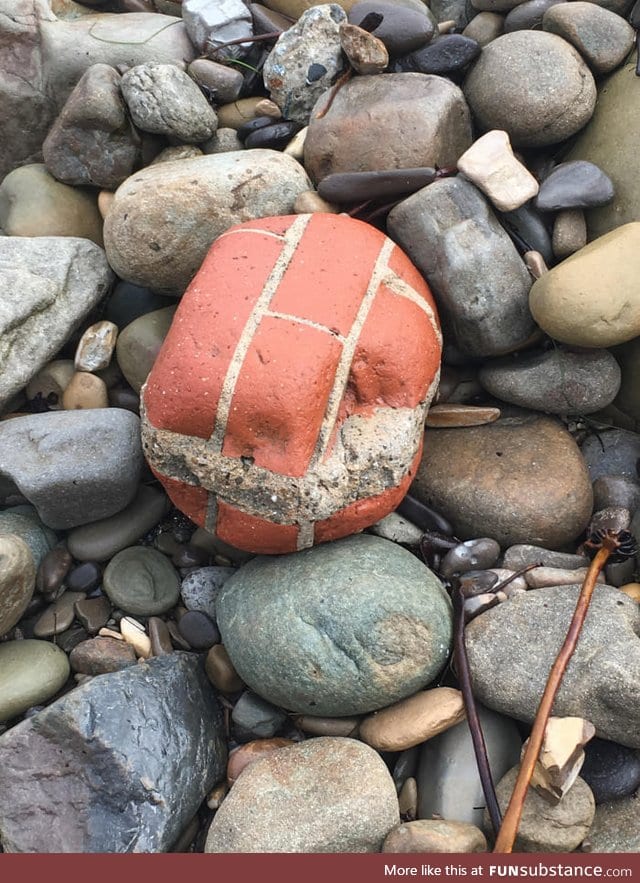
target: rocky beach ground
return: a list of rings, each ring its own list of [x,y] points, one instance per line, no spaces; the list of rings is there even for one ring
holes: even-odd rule
[[[505,810],[549,671],[564,639],[600,530],[628,531],[640,544],[640,182],[636,160],[640,123],[635,43],[640,7],[631,0],[363,0],[311,6],[309,0],[0,0],[0,742],[0,852],[92,852],[487,852],[495,841],[475,760],[453,641],[462,614],[469,669],[501,811]],[[515,842],[515,852],[639,852],[640,837],[640,562],[631,552],[602,569],[576,650],[561,686]]]

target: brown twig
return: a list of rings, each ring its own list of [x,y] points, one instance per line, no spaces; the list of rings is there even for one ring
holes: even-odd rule
[[[334,85],[331,90],[327,103],[323,109],[316,114],[315,119],[320,119],[324,117],[330,109],[337,94],[340,89],[350,79],[353,74],[353,68],[348,68],[339,78]]]
[[[540,702],[507,810],[498,833],[493,853],[511,853],[516,836],[528,788],[542,745],[547,724],[558,691],[569,662],[575,650],[596,584],[597,578],[612,553],[618,550],[621,544],[617,534],[608,530],[601,539],[601,546],[590,565],[582,586],[570,625],[564,642],[557,656],[548,678],[542,698]]]
[[[454,655],[457,673],[460,684],[477,765],[487,808],[494,831],[497,835],[501,824],[501,816],[489,763],[486,746],[473,692],[465,641],[464,594],[457,585],[453,590],[452,597],[454,608]]]

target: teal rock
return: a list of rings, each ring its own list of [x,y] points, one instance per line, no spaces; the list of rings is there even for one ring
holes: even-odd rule
[[[217,600],[217,618],[223,642],[239,675],[251,689],[272,703],[292,711],[316,715],[347,716],[376,710],[411,695],[434,680],[449,655],[452,632],[451,603],[441,583],[419,559],[395,544],[371,535],[358,535],[293,554],[273,558],[261,556],[250,561],[225,583]]]
[[[42,523],[34,507],[23,505],[8,508],[0,513],[0,533],[15,534],[25,541],[31,550],[36,568],[47,553],[51,549],[57,544],[57,538],[54,532]]]
[[[51,642],[36,640],[8,641],[0,646],[0,721],[6,721],[21,714],[34,705],[41,704],[56,694],[65,685],[70,673],[70,667],[66,654]]]

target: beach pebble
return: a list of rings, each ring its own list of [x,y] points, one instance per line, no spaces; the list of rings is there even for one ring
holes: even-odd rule
[[[610,203],[614,197],[614,189],[610,178],[594,163],[582,160],[576,160],[558,164],[542,182],[536,201],[537,208],[542,211],[556,211],[564,209],[589,208]],[[598,8],[591,3],[583,4]]]
[[[396,512],[392,512],[371,527],[370,532],[379,537],[398,543],[414,546],[418,544],[424,532],[417,526],[401,516]]]
[[[5,635],[18,622],[29,604],[35,588],[36,569],[32,553],[26,542],[17,535],[0,533],[0,636]]]
[[[238,44],[218,49],[217,44],[246,37],[250,38],[253,34],[252,17],[247,5],[240,0],[184,0],[174,13],[179,17],[181,13],[189,37],[200,53],[205,56],[213,54],[222,59],[241,58],[251,49],[248,45]]]
[[[108,637],[96,637],[81,642],[74,647],[69,656],[69,661],[73,672],[90,675],[98,675],[121,670],[136,664],[137,660],[133,647],[124,641],[118,641]]]
[[[30,707],[44,703],[56,694],[64,685],[69,677],[70,671],[67,655],[58,647],[47,641],[30,639],[18,641],[10,641],[0,644],[0,723],[24,713]],[[6,848],[5,832],[3,826],[3,844]]]
[[[130,322],[118,338],[116,352],[118,364],[128,383],[136,392],[140,392],[152,368],[164,340],[171,326],[176,310],[176,306],[168,306],[144,314]]]
[[[425,435],[425,450],[411,492],[450,519],[457,536],[463,539],[476,537],[489,527],[493,537],[502,547],[525,542],[558,548],[576,538],[585,528],[591,516],[592,500],[591,480],[580,452],[572,437],[558,421],[541,416],[506,417],[485,426],[456,429],[428,429]]]
[[[78,620],[90,635],[95,635],[104,627],[111,617],[112,609],[108,599],[102,595],[98,597],[78,600],[75,604],[75,613]]]
[[[147,635],[143,625],[132,617],[124,616],[119,622],[120,632],[124,642],[132,647],[137,657],[143,659],[147,659],[151,657],[152,653],[151,641]]]
[[[139,546],[132,546],[117,553],[109,562],[104,572],[103,579],[104,590],[114,605],[132,614],[146,616],[156,615],[167,611],[178,602],[180,584],[178,574],[166,556],[151,548]]]
[[[212,684],[219,690],[224,693],[232,693],[242,689],[244,685],[242,681],[236,672],[223,644],[219,644],[210,648],[205,659],[205,669],[208,677]]]
[[[478,700],[499,711],[525,721],[533,720],[549,671],[565,637],[581,585],[542,588],[522,594],[498,606],[469,623],[466,630],[466,644],[474,687]],[[591,721],[596,728],[596,735],[635,748],[640,747],[637,703],[633,702],[640,665],[640,642],[637,636],[640,625],[640,606],[615,588],[601,584],[595,591],[576,651],[570,661],[554,705],[556,716],[579,716]],[[610,689],[614,677],[616,690]]]
[[[214,817],[208,833],[205,849],[207,853],[267,852],[308,853],[378,852],[389,831],[399,823],[398,803],[392,779],[379,755],[369,747],[352,739],[336,737],[320,737],[269,753],[252,763],[238,779]]]
[[[346,21],[346,13],[339,5],[333,3],[314,6],[305,10],[295,24],[281,34],[263,66],[264,83],[272,99],[282,111],[284,117],[306,125],[316,102],[344,71],[345,63],[341,50],[340,24]]]
[[[479,138],[459,159],[457,165],[459,170],[487,196],[499,211],[510,211],[516,209],[537,195],[539,187],[534,177],[514,155],[506,132],[494,130]]]
[[[147,622],[151,647],[152,656],[161,656],[173,653],[173,647],[170,630],[164,620],[159,617],[150,617]]]
[[[168,501],[163,492],[154,487],[140,486],[130,504],[111,517],[94,521],[71,530],[67,538],[67,544],[72,555],[79,561],[105,561],[111,558],[118,552],[132,545],[156,525],[168,509]]]
[[[519,826],[514,845],[514,851],[519,852],[548,853],[571,852],[576,849],[588,834],[595,812],[594,798],[587,784],[579,776],[572,787],[558,804],[553,805],[532,789],[528,789]],[[519,767],[514,767],[497,783],[496,793],[501,810],[504,814],[512,793]]]
[[[421,748],[418,774],[419,818],[464,822],[480,827],[485,803],[467,720],[462,722],[426,742]],[[479,705],[478,711],[487,749],[490,768],[494,781],[498,781],[511,766],[519,760],[521,741],[515,722]]]
[[[552,6],[560,2],[566,2],[566,0],[527,0],[527,2],[521,3],[509,11],[504,19],[504,31],[508,33],[519,30],[542,30],[543,17],[547,10]]]
[[[10,299],[4,299],[0,326],[4,346],[0,358],[0,408],[25,386],[55,357],[74,329],[107,292],[113,278],[103,250],[85,239],[40,236],[33,238],[13,236],[0,236],[0,285],[14,293]],[[42,378],[31,390],[32,395],[54,393],[56,398],[51,404],[60,406],[64,370],[54,380]]]
[[[639,262],[640,222],[624,225],[594,241],[561,263],[535,282],[530,293],[530,309],[535,320],[546,333],[561,342],[584,347],[606,347],[622,343],[640,335],[640,299],[634,284]],[[601,295],[604,287],[611,295],[604,300]]]
[[[186,143],[199,143],[213,137],[217,127],[217,116],[200,90],[186,72],[171,64],[148,63],[133,67],[124,74],[121,83],[121,91],[134,124],[143,131],[175,138]]]
[[[216,599],[225,582],[237,572],[235,568],[215,566],[198,568],[190,572],[182,581],[180,591],[184,605],[188,610],[199,611],[206,614],[215,621],[216,615]]]
[[[596,88],[593,76],[577,51],[561,37],[545,32],[517,31],[500,36],[486,46],[465,80],[464,92],[474,117],[481,130],[501,129],[508,133],[515,147],[540,147],[560,142],[579,131],[592,117],[596,99]]]
[[[55,594],[61,586],[73,562],[72,556],[65,546],[58,546],[46,552],[39,562],[36,575],[36,590],[40,593],[46,595]]]
[[[441,575],[448,579],[454,575],[473,570],[482,570],[492,567],[497,561],[500,554],[500,545],[493,539],[484,536],[484,538],[472,539],[455,546],[447,552],[441,563],[439,571]]]
[[[56,359],[44,366],[30,381],[25,390],[27,398],[30,402],[37,401],[45,401],[49,410],[62,410],[62,395],[75,371],[73,359]]]
[[[638,853],[640,849],[640,793],[636,793],[627,797],[597,805],[594,820],[588,836],[588,840],[591,850],[597,853]]]
[[[103,64],[96,64],[87,69],[71,93],[43,143],[43,157],[48,170],[57,180],[76,187],[92,186],[114,191],[131,173],[141,159],[141,145],[139,136],[128,122],[127,110],[120,91],[121,77],[113,67]]]
[[[463,30],[463,35],[475,40],[482,48],[498,37],[504,32],[505,26],[505,17],[495,12],[483,11],[477,13],[469,22]]]
[[[577,0],[569,5],[556,4],[545,13],[543,19],[543,29],[564,38],[578,50],[593,72],[600,75],[609,73],[621,64],[632,49],[635,39],[634,29],[619,15],[594,3]]]
[[[402,751],[426,741],[463,720],[465,716],[464,704],[460,691],[447,687],[439,687],[420,692],[374,714],[365,718],[360,724],[359,738],[379,751]]]
[[[67,411],[85,409],[105,409],[109,407],[108,391],[105,382],[95,375],[84,371],[79,371],[72,376],[63,394],[62,403],[63,409]]]
[[[499,223],[486,200],[473,184],[459,177],[439,180],[405,199],[389,213],[387,228],[417,265],[434,291],[448,340],[466,355],[481,356],[498,355],[522,345],[531,335],[535,327],[527,303],[531,279],[510,238]]]
[[[620,387],[621,375],[619,365],[611,353],[605,349],[574,352],[556,347],[545,351],[530,350],[517,356],[486,362],[480,370],[478,377],[484,389],[502,401],[530,409],[568,416],[589,414],[600,410],[613,401]]]
[[[335,96],[329,113],[318,119],[317,115],[325,106],[328,97],[322,96],[313,109],[305,142],[304,165],[311,178],[316,182],[335,172],[365,171],[454,165],[459,157],[471,144],[471,124],[467,106],[461,90],[452,83],[441,78],[417,73],[385,74],[384,90],[380,90],[380,79],[376,76],[357,76],[346,83]],[[384,132],[393,132],[393,138],[381,137]]]
[[[241,70],[235,69],[230,65],[225,65],[207,58],[199,58],[191,62],[187,69],[188,73],[200,87],[204,86],[212,94],[216,104],[224,104],[235,101],[240,95],[244,81]]]
[[[310,183],[302,167],[293,159],[271,150],[236,151],[147,167],[129,178],[121,185],[105,221],[105,245],[109,262],[119,277],[140,285],[148,286],[160,293],[181,295],[202,263],[213,240],[236,223],[257,218],[290,213],[297,194],[310,188]],[[215,213],[210,210],[212,203],[218,207]]]
[[[245,743],[232,751],[229,756],[227,767],[227,781],[229,786],[233,785],[243,770],[257,760],[274,751],[295,744],[292,740],[281,738],[264,738]]]
[[[182,636],[193,649],[198,650],[208,650],[220,641],[220,634],[213,620],[206,614],[199,611],[192,610],[185,613],[181,616],[178,627]]]
[[[504,551],[503,566],[517,571],[532,564],[556,568],[573,569],[587,567],[589,563],[588,559],[584,556],[560,552],[528,544],[514,544]]]
[[[552,248],[556,258],[562,259],[578,251],[587,244],[587,230],[584,212],[579,209],[569,209],[558,212],[554,220],[552,239]]]
[[[49,637],[60,634],[70,628],[75,618],[75,604],[85,598],[85,593],[79,592],[66,591],[36,619],[33,629],[33,633],[36,638]]]
[[[287,556],[253,559],[225,584],[217,600],[218,624],[227,650],[239,675],[255,692],[281,707],[302,713],[346,716],[378,709],[411,695],[432,681],[443,665],[449,650],[451,622],[450,602],[438,580],[418,559],[397,545],[370,535],[360,535]],[[391,665],[394,675],[389,679],[385,669]],[[260,628],[254,627],[259,616]]]
[[[352,24],[342,22],[339,29],[340,45],[353,69],[362,75],[380,73],[387,68],[389,61],[389,55],[386,46],[380,39],[369,32]]]
[[[240,697],[234,706],[231,717],[235,729],[243,740],[254,738],[271,738],[282,728],[287,718],[286,712],[252,692],[246,690]]]
[[[215,783],[223,777],[226,765],[226,751],[221,712],[213,691],[195,657],[188,654],[174,654],[91,679],[0,738],[0,823],[5,851],[24,853],[41,851],[45,839],[48,849],[81,853],[167,852]],[[87,819],[93,812],[110,818],[109,825],[87,825]],[[22,645],[42,643],[51,655],[60,653],[68,670],[67,657],[50,643],[24,641]],[[52,770],[65,770],[65,775],[51,776]],[[0,646],[1,655],[11,645]],[[46,780],[49,786],[43,791],[42,782]]]
[[[55,411],[21,417],[0,423],[0,472],[7,474],[16,482],[46,524],[57,529],[68,528],[114,514],[125,507],[135,493],[142,465],[142,457],[139,439],[139,419],[129,412],[119,409],[91,409],[72,411]]]
[[[420,819],[404,823],[395,828],[387,835],[382,848],[382,853],[478,853],[487,851],[487,840],[479,828],[469,823],[447,820],[436,820]]]
[[[600,804],[626,797],[634,793],[640,785],[640,751],[600,739],[594,739],[585,746],[585,761],[580,773],[581,777],[591,788],[596,804]]]
[[[109,365],[116,343],[118,328],[112,321],[101,321],[90,326],[84,332],[78,344],[75,355],[74,364],[76,371],[95,372],[105,368]]]
[[[428,7],[412,7],[383,0],[380,4],[374,0],[359,0],[348,11],[348,22],[360,26],[366,17],[372,13],[382,14],[382,21],[370,32],[384,43],[390,55],[395,56],[404,55],[428,43],[436,32],[436,23]]]

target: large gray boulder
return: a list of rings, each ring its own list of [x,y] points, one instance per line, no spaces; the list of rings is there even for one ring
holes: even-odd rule
[[[275,704],[299,713],[345,716],[379,709],[412,694],[433,681],[447,660],[451,638],[451,604],[441,583],[420,560],[394,543],[368,535],[358,535],[290,555],[253,558],[225,583],[216,601],[217,619],[225,646],[240,677],[252,690]]]
[[[0,409],[16,393],[56,354],[75,328],[106,293],[113,279],[104,251],[89,240],[72,237],[40,237],[0,236],[0,288],[3,293],[0,303]]]
[[[475,693],[479,700],[494,709],[515,718],[529,722],[533,720],[550,670],[565,637],[575,607],[580,585],[545,588],[518,595],[473,620],[466,629],[466,642]],[[614,587],[599,585],[595,591],[577,648],[570,662],[554,706],[553,715],[585,717],[594,724],[598,736],[635,748],[640,746],[640,605]]]
[[[221,711],[196,655],[176,653],[113,673],[97,676],[0,737],[0,840],[5,852],[22,853],[68,852],[81,853],[101,852],[110,853],[168,852],[210,788],[225,774],[226,750]]]

